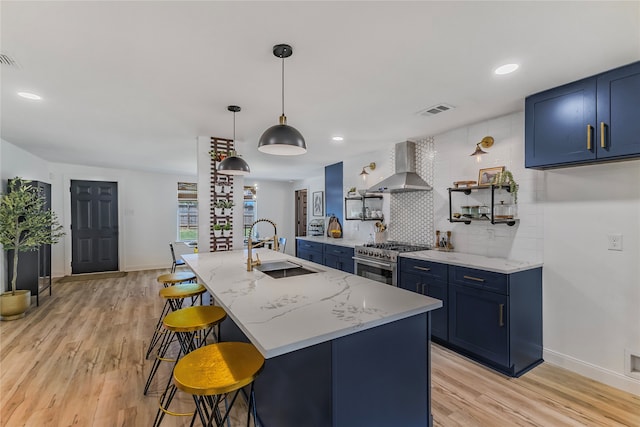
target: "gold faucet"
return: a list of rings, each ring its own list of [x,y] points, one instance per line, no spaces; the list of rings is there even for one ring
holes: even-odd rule
[[[253,228],[257,223],[262,222],[267,222],[273,225],[274,229],[273,244],[274,251],[278,251],[278,242],[276,225],[273,221],[264,218],[254,221],[249,230],[248,237],[248,248],[247,267],[247,271],[252,271],[254,266],[262,265],[257,253],[256,256],[257,260],[253,260],[252,252],[253,246],[251,237]],[[264,241],[255,246],[257,247],[259,245],[264,245]]]

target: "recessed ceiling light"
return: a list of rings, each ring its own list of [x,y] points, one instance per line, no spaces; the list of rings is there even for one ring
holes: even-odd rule
[[[495,69],[494,73],[500,75],[508,74],[513,72],[517,70],[519,67],[519,65],[514,63],[509,63],[511,64],[506,64],[499,67]]]
[[[27,92],[18,92],[18,95],[21,97],[32,100],[41,100],[42,98],[42,97],[36,94],[31,93]]]
[[[340,136],[335,136],[331,138],[333,139],[331,140],[336,141],[343,141],[344,138]]]

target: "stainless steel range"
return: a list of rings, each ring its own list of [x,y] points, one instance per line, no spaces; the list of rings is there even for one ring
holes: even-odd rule
[[[386,242],[388,243],[370,244],[366,244],[362,246],[356,246],[354,250],[354,260],[355,274],[390,285],[397,286],[397,269],[398,255],[401,253],[427,250],[431,247],[424,245],[416,245],[398,242]]]

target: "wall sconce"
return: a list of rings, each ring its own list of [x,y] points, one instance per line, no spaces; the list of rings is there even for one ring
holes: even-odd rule
[[[476,144],[476,148],[475,151],[469,156],[476,156],[477,163],[481,161],[481,155],[487,154],[487,152],[483,151],[482,148],[490,148],[494,143],[494,138],[490,136],[485,136],[480,142]]]
[[[362,176],[363,181],[366,181],[366,177],[370,174],[366,171],[366,168],[368,168],[372,171],[375,170],[376,166],[376,163],[374,162],[369,163],[371,164],[366,165],[362,168],[362,172],[360,174],[361,178]]]

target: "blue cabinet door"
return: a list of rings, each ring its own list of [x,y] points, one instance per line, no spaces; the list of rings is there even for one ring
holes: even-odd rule
[[[640,62],[602,74],[597,80],[597,158],[606,158],[632,156],[640,155]]]
[[[448,290],[447,282],[431,279],[427,283],[424,294],[430,297],[438,299],[442,301],[443,305],[442,307],[433,311],[431,315],[432,323],[432,336],[436,337],[444,341],[448,341],[448,301],[447,288]]]
[[[508,321],[508,311],[507,296],[475,288],[449,283],[449,340],[452,344],[470,352],[484,359],[491,364],[496,364],[503,367],[508,367],[509,362]]]
[[[443,304],[442,307],[431,312],[431,332],[432,336],[446,342],[448,339],[448,307],[447,284],[446,280],[438,280],[428,275],[400,270],[399,287],[410,291],[415,292],[441,300]]]
[[[525,103],[525,167],[529,168],[546,167],[561,164],[588,162],[596,159],[596,78],[593,77],[559,87],[527,97]]]

